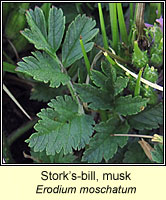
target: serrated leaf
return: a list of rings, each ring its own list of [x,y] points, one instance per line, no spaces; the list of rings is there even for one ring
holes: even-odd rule
[[[69,25],[62,48],[62,62],[65,68],[66,67],[67,67],[74,63],[77,60],[83,57],[83,56],[79,40],[80,38],[81,35],[82,37],[83,42],[86,52],[89,52],[92,48],[94,43],[92,42],[88,42],[98,33],[98,29],[97,28],[93,29],[95,27],[96,23],[95,21],[88,17],[87,18],[85,14],[83,15],[78,15],[73,22]]]
[[[93,82],[97,87],[105,89],[106,82],[107,76],[106,76],[102,73],[96,70],[91,70],[90,74],[91,72],[91,78],[93,81]]]
[[[32,87],[30,99],[33,100],[41,101],[46,102],[47,102],[56,97],[56,96],[60,96],[61,94],[65,92],[66,88],[66,87],[63,86],[58,88],[53,88],[49,87],[49,85],[44,83],[38,82],[37,82],[33,88]]]
[[[64,156],[63,151],[59,152],[61,153],[56,153],[53,157],[52,155],[50,156],[46,155],[46,151],[45,150],[41,152],[34,152],[32,149],[31,151],[31,155],[32,157],[37,159],[42,163],[46,164],[47,163],[73,163],[76,158],[73,154],[69,154],[65,155]]]
[[[134,128],[138,130],[142,130],[146,129],[149,130],[156,129],[160,126],[159,125],[163,124],[163,104],[161,103],[158,104],[150,108],[148,108],[143,111],[135,116],[132,116],[131,120],[130,118],[129,120],[129,124]]]
[[[129,126],[127,123],[128,122],[122,123],[120,122],[118,118],[112,118],[105,122],[101,122],[100,124],[96,125],[95,129],[97,132],[93,138],[91,140],[89,144],[89,146],[84,153],[82,160],[82,161],[86,161],[89,163],[96,163],[101,162],[103,158],[107,161],[114,156],[118,149],[118,147],[122,147],[121,148],[127,143],[128,137],[118,137],[110,136],[111,134],[120,133],[128,133],[130,127]]]
[[[88,107],[94,110],[105,110],[109,109],[110,110],[114,109],[114,104],[115,104],[114,100],[116,95],[123,91],[124,88],[127,87],[128,82],[128,78],[124,77],[117,77],[116,75],[116,71],[114,67],[110,67],[107,63],[103,62],[102,65],[102,69],[103,73],[99,71],[95,70],[91,70],[91,74],[90,77],[93,82],[97,87],[93,86],[89,84],[75,84],[75,88],[77,92],[78,92],[80,97],[83,102],[89,103]]]
[[[102,73],[96,70],[92,70],[91,73],[91,78],[93,82],[97,87],[95,87],[89,84],[75,84],[75,88],[77,92],[78,92],[80,97],[83,102],[89,103],[88,107],[94,110],[98,110],[98,109],[102,110],[111,109],[113,108],[114,92],[114,86],[112,78],[111,73],[110,67],[108,65],[103,69],[104,73]],[[105,71],[107,71],[107,75],[106,76]],[[105,69],[106,67],[107,69],[107,70]]]
[[[44,52],[42,53],[38,51],[34,52],[31,53],[35,56],[24,57],[23,60],[25,62],[18,62],[18,66],[17,71],[22,72],[31,76],[36,80],[39,81],[46,83],[50,82],[50,87],[59,87],[62,82],[63,85],[67,84],[70,79],[69,76],[61,72],[60,66],[59,66],[58,62],[51,57],[46,53]]]
[[[137,141],[139,140],[135,139],[130,142],[132,143],[129,143],[128,148],[128,149],[125,154],[124,156],[123,163],[132,163],[130,164],[134,163],[136,164],[139,163],[151,163],[151,162],[146,155],[141,147],[138,143]]]
[[[58,9],[54,7],[53,6],[50,10],[49,14],[48,23],[48,41],[50,45],[51,45],[55,52],[56,51],[57,51],[60,46],[63,36],[65,28],[65,17],[63,15],[62,9]]]
[[[85,147],[85,145],[89,143],[90,137],[93,132],[93,126],[94,122],[91,116],[84,114],[78,114],[78,105],[72,100],[70,96],[61,97],[60,96],[54,99],[48,104],[51,108],[43,109],[38,115],[41,119],[34,127],[37,132],[31,135],[31,136],[27,141],[30,147],[34,147],[34,152],[40,152],[46,149],[46,155],[54,155],[62,150],[64,151],[64,155],[69,154],[67,153],[72,153],[73,149],[78,150]]]
[[[163,152],[163,144],[158,144],[154,145],[154,150],[151,151],[152,159],[154,161],[157,163],[163,163],[163,155],[164,157]]]
[[[30,29],[25,29],[22,33],[30,42],[34,44],[36,49],[43,50],[47,52],[48,53],[54,54],[56,52],[60,45],[63,37],[65,26],[65,18],[64,18],[62,10],[54,7],[51,8],[49,12],[48,25],[48,35],[47,32],[47,28],[45,18],[43,12],[39,7],[35,7],[34,11],[31,9],[27,12],[26,16]]]
[[[129,80],[128,77],[124,77],[120,76],[116,78],[118,79],[115,81],[115,87],[114,85],[115,89],[115,96],[119,94],[119,93],[123,91],[124,88],[126,88]]]
[[[89,103],[88,107],[94,110],[98,110],[99,109],[103,110],[110,109],[113,107],[112,102],[112,98],[111,91],[109,94],[108,92],[95,87],[89,84],[90,85],[84,84],[75,84],[74,87],[79,94],[79,96],[83,102],[85,102]]]
[[[138,96],[132,97],[132,95],[128,95],[126,96],[122,96],[117,99],[115,103],[115,111],[124,116],[128,115],[132,115],[136,114],[140,112],[146,107],[148,100],[149,99],[143,98],[140,96]]]

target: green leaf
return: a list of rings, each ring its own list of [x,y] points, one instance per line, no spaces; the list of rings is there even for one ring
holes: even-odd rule
[[[103,158],[107,161],[114,156],[118,149],[118,147],[123,147],[126,145],[128,138],[129,137],[118,137],[110,136],[110,134],[121,133],[128,133],[130,127],[129,126],[127,123],[128,122],[121,123],[118,118],[112,118],[105,122],[101,122],[100,124],[96,125],[95,129],[97,132],[93,138],[91,140],[89,144],[89,146],[84,153],[82,161],[86,161],[89,163],[96,163],[101,162]]]
[[[31,53],[35,56],[24,57],[23,60],[25,62],[18,62],[18,66],[17,71],[25,73],[33,77],[35,80],[44,82],[45,83],[51,82],[50,83],[50,87],[59,87],[62,82],[63,85],[67,84],[70,79],[69,76],[61,72],[60,66],[59,66],[58,62],[51,57],[46,53],[44,52],[42,53],[38,51],[34,52]]]
[[[117,78],[117,79],[115,83],[115,87],[114,85],[115,89],[115,96],[119,94],[119,93],[123,91],[123,89],[125,89],[127,87],[129,79],[128,77],[124,77],[120,76],[118,77]]]
[[[39,49],[47,51],[47,52],[50,51],[51,47],[49,43],[48,45],[47,38],[47,31],[45,18],[43,12],[39,7],[35,7],[35,10],[29,9],[26,14],[27,21],[30,28],[31,29],[23,29],[25,30],[21,32],[23,36],[27,38],[29,41],[30,42],[34,44],[36,49]]]
[[[148,100],[148,99],[143,98],[140,96],[132,97],[132,95],[127,95],[129,96],[122,96],[117,99],[115,103],[115,111],[124,116],[128,115],[132,115],[136,114],[140,112],[146,107]]]
[[[31,155],[32,157],[37,159],[38,160],[42,163],[73,163],[76,158],[73,154],[69,154],[65,155],[64,156],[63,151],[59,152],[61,153],[56,153],[53,157],[52,155],[50,156],[46,155],[46,151],[45,150],[41,152],[34,152],[32,149],[31,151]]]
[[[154,146],[154,150],[151,151],[152,159],[154,161],[157,163],[163,163],[163,155],[164,157],[163,152],[163,144],[159,144],[159,143],[155,145]]]
[[[16,66],[7,62],[4,61],[3,64],[3,71],[14,73],[16,73],[15,68],[16,70]]]
[[[93,132],[93,126],[94,122],[91,116],[83,114],[78,114],[78,105],[74,102],[70,96],[66,96],[62,97],[60,96],[54,99],[48,104],[51,108],[43,109],[41,111],[38,115],[41,119],[34,127],[37,132],[31,135],[31,136],[27,141],[30,147],[34,147],[34,152],[41,152],[46,148],[46,155],[54,155],[62,150],[64,151],[64,155],[69,154],[67,153],[72,153],[73,149],[78,150],[85,147],[85,145],[89,143],[90,137]]]
[[[108,93],[108,92],[95,87],[89,84],[75,84],[74,87],[79,94],[79,96],[83,102],[89,103],[88,107],[94,110],[102,109],[101,110],[111,109],[113,108],[112,101],[112,97],[111,93]]]
[[[83,102],[89,103],[88,107],[94,110],[105,110],[109,109],[110,110],[114,108],[114,96],[115,96],[121,92],[126,87],[127,87],[128,82],[128,78],[124,78],[120,76],[116,78],[116,71],[114,67],[112,65],[111,69],[108,64],[104,63],[102,65],[102,69],[103,73],[96,70],[91,70],[91,79],[93,82],[97,87],[95,87],[89,84],[75,84],[75,88],[77,92],[78,92],[80,97]]]
[[[65,28],[65,16],[64,18],[63,13],[61,9],[58,9],[54,7],[53,6],[50,10],[49,14],[48,23],[48,41],[50,45],[51,45],[55,52],[57,51],[60,46],[63,36]]]
[[[39,7],[35,7],[34,11],[30,9],[27,13],[26,16],[30,29],[25,29],[25,30],[21,32],[30,42],[34,44],[36,49],[43,50],[47,52],[48,53],[54,54],[56,52],[60,45],[63,37],[65,26],[65,17],[63,17],[63,13],[61,9],[58,9],[54,7],[51,8],[49,12],[48,25],[48,35],[47,32],[47,27],[45,18],[43,12]]]
[[[92,48],[94,43],[92,42],[88,42],[98,33],[98,29],[97,28],[93,29],[94,28],[96,24],[95,20],[90,19],[92,18],[87,17],[84,15],[78,15],[73,22],[69,25],[65,38],[62,48],[62,62],[65,68],[66,67],[67,67],[74,63],[77,60],[83,57],[83,56],[80,43],[79,40],[81,35],[82,37],[83,42],[86,52],[89,52]]]
[[[127,148],[128,148],[128,149],[124,155],[123,163],[131,163],[129,164],[134,163],[151,163],[151,162],[146,155],[141,147],[138,142],[138,139],[133,139],[135,140],[132,140],[129,144]]]
[[[57,96],[59,96],[65,92],[66,88],[67,87],[62,87],[64,86],[54,89],[56,88],[50,88],[48,84],[43,83],[39,82],[37,82],[31,91],[31,95],[30,98],[31,100],[35,100],[40,101],[47,102],[52,99],[56,97]]]
[[[158,104],[152,107],[150,107],[146,109],[137,115],[135,116],[131,116],[133,117],[129,119],[129,124],[134,128],[138,130],[142,130],[146,129],[148,130],[157,129],[159,126],[159,124],[163,124],[163,104],[161,103]]]

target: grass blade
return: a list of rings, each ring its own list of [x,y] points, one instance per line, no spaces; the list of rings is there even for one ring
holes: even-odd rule
[[[117,50],[119,40],[119,36],[118,27],[117,18],[116,3],[109,3],[109,7],[110,21],[111,25],[112,39],[113,48],[116,52]]]
[[[108,44],[106,32],[104,20],[102,9],[101,4],[102,3],[98,3],[98,8],[99,12],[100,22],[102,34],[104,46],[105,49],[108,49]]]
[[[124,42],[126,45],[128,42],[127,31],[125,23],[123,14],[122,5],[121,3],[117,3],[116,6],[117,4],[118,19],[119,23],[120,31],[122,42]]]

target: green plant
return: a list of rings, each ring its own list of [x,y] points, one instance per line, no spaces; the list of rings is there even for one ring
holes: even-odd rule
[[[31,149],[31,158],[36,162],[44,162],[48,163],[61,162],[71,162],[96,163],[103,162],[112,163],[119,151],[129,146],[126,152],[132,151],[131,145],[131,141],[128,134],[139,133],[144,130],[144,135],[151,134],[163,124],[163,106],[158,97],[156,89],[162,91],[162,87],[156,84],[158,76],[157,69],[151,67],[151,63],[155,64],[153,58],[155,54],[160,58],[156,65],[162,64],[162,58],[161,51],[157,52],[157,46],[162,39],[162,35],[157,27],[155,32],[152,28],[145,28],[141,39],[134,21],[133,12],[133,6],[130,6],[130,14],[131,24],[129,37],[128,37],[121,3],[109,3],[109,9],[111,26],[112,40],[110,40],[105,27],[101,3],[98,4],[100,19],[100,23],[102,31],[104,48],[99,45],[96,38],[100,36],[98,28],[95,28],[96,22],[84,14],[76,16],[74,20],[66,28],[65,21],[65,17],[62,10],[55,7],[46,10],[45,14],[39,7],[26,11],[26,17],[29,28],[25,28],[21,33],[28,41],[34,45],[36,49],[31,56],[24,57],[18,64],[16,71],[27,75],[31,77],[39,84],[43,83],[47,85],[48,90],[53,89],[58,95],[55,94],[55,98],[50,97],[48,107],[37,114],[39,118],[38,122],[34,125],[35,132],[26,141]],[[155,147],[156,155],[153,151],[153,160],[147,162],[156,162],[160,163],[161,159],[157,159],[158,153],[160,157],[162,145]],[[153,43],[149,49],[144,50],[141,41],[144,36],[147,42],[151,43],[153,39],[157,41]],[[128,158],[129,154],[125,154],[124,162],[129,162]],[[76,158],[75,153],[83,151],[82,155]],[[137,74],[137,68],[141,68],[138,76]],[[118,134],[125,134],[122,136],[118,137]],[[100,52],[94,53],[99,48]],[[100,58],[102,52],[104,57]],[[120,30],[118,32],[118,23]],[[112,45],[113,49],[108,47]],[[40,96],[40,88],[38,94]],[[140,154],[144,154],[143,150]]]

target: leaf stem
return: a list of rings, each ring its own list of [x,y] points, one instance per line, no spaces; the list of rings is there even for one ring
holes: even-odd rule
[[[149,85],[149,86],[158,90],[163,91],[163,87],[154,83],[151,82],[141,77],[141,79],[140,79],[144,84]],[[125,67],[119,63],[118,63],[116,59],[115,60],[116,64],[125,71],[127,72],[135,78],[137,79],[138,77],[138,75],[132,72]],[[113,49],[109,47],[112,51],[113,53],[114,55],[115,53]]]
[[[112,53],[108,50],[107,50],[104,48],[100,46],[95,43],[94,42],[94,46],[99,49],[103,51],[103,52],[107,52],[111,57],[112,58],[117,60],[122,63],[127,64],[129,64],[129,62],[120,57],[115,54]]]
[[[71,81],[69,79],[69,83],[68,81],[67,86],[74,101],[75,100],[77,102],[78,106],[78,110],[79,114],[84,114],[83,106],[82,105],[78,97]],[[60,60],[57,56],[58,55],[54,54],[56,55],[50,54],[52,58],[59,62],[60,65],[63,72],[68,75],[68,74],[65,68]]]
[[[127,137],[125,136],[132,137],[137,137],[148,138],[152,139],[154,137],[152,136],[144,135],[130,134],[112,134],[109,136],[120,136]]]
[[[3,83],[3,89],[12,100],[20,109],[28,118],[28,119],[33,120],[31,118],[19,103],[8,89]]]

